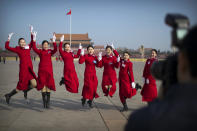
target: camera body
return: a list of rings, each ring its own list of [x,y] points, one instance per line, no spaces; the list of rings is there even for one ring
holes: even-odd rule
[[[151,73],[156,79],[161,80],[162,80],[162,87],[167,90],[172,85],[178,82],[177,79],[177,64],[178,66],[177,57],[177,53],[174,54],[169,56],[168,56],[166,60],[154,62],[151,68]],[[167,14],[165,18],[165,23],[172,28],[171,37],[172,41],[171,42],[171,46],[176,48],[179,49],[181,45],[183,39],[187,33],[189,29],[189,20],[186,16],[179,14]]]
[[[182,40],[184,38],[188,31],[190,23],[189,24],[189,20],[188,17],[181,14],[167,14],[165,18],[165,22],[168,26],[172,27],[171,38],[172,38],[171,45],[172,47],[176,47],[179,48]]]

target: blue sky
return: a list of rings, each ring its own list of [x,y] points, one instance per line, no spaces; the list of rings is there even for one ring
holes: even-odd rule
[[[72,10],[72,33],[89,33],[89,36],[96,45],[105,44],[108,42],[114,42],[115,47],[125,47],[133,49],[137,49],[141,44],[148,48],[154,48],[164,50],[170,50],[170,33],[171,29],[164,22],[165,13],[181,13],[187,15],[189,18],[192,26],[197,24],[197,0],[0,0],[0,46],[4,48],[4,44],[7,39],[8,33],[13,32],[15,33],[11,41],[11,45],[13,46],[17,45],[17,41],[19,37],[24,37],[27,41],[30,41],[29,29],[28,25],[32,24],[38,33],[37,43],[41,43],[44,39],[48,40],[52,37],[52,32],[61,33],[69,33],[69,16],[66,16],[66,9],[71,8]]]

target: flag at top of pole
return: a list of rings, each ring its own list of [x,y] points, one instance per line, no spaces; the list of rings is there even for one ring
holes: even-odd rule
[[[71,15],[71,8],[67,13],[67,15]]]

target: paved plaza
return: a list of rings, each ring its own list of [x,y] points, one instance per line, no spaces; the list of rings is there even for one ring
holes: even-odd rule
[[[101,85],[102,75],[103,69],[97,68],[98,86],[98,94],[101,96],[97,99],[95,99],[93,104],[94,108],[90,109],[88,106],[82,107],[81,102],[81,93],[83,85],[84,74],[85,64],[79,65],[76,60],[75,65],[76,70],[79,80],[79,94],[72,94],[66,91],[64,85],[59,87],[59,82],[62,76],[63,68],[63,62],[59,62],[53,61],[53,65],[54,77],[57,91],[51,93],[51,109],[44,109],[42,104],[42,100],[41,93],[34,89],[29,92],[28,95],[30,102],[29,104],[24,100],[22,91],[11,98],[10,105],[7,105],[5,101],[4,94],[9,92],[16,87],[18,79],[19,62],[13,61],[7,61],[6,64],[0,63],[0,131],[48,131],[46,130],[55,131],[123,131],[126,123],[130,114],[137,109],[146,106],[146,103],[142,102],[141,99],[140,91],[131,99],[127,100],[129,111],[121,113],[119,110],[122,108],[122,105],[119,98],[118,91],[119,87],[117,82],[117,90],[113,98],[105,97],[102,92]],[[141,78],[144,66],[144,62],[133,62],[134,73],[135,81],[141,85],[142,85],[142,78]],[[35,61],[33,64],[35,73],[37,74],[39,61]],[[117,71],[117,77],[118,75],[118,70]]]

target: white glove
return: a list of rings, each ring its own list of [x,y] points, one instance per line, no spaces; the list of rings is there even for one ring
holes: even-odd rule
[[[120,62],[120,56],[117,57],[117,62]]]
[[[115,49],[113,42],[111,45],[112,49]]]
[[[79,49],[82,49],[81,42],[79,45]]]
[[[9,41],[14,33],[10,33],[8,36],[8,39]]]
[[[56,40],[56,37],[54,32],[52,39],[53,44]]]
[[[98,57],[98,61],[102,60],[102,52],[99,52]]]
[[[132,82],[131,85],[133,89],[134,89],[136,85],[135,82]]]
[[[147,77],[146,82],[146,84],[149,84],[149,79]]]
[[[82,57],[84,54],[84,49],[82,48],[81,53]]]
[[[37,32],[32,32],[33,36],[33,41],[36,41]]]
[[[144,84],[146,82],[144,77],[142,77],[142,83]]]
[[[62,35],[60,39],[61,42],[65,41],[64,40],[64,35]]]
[[[32,34],[33,30],[33,26],[32,25],[28,25],[30,26],[30,31]]]

